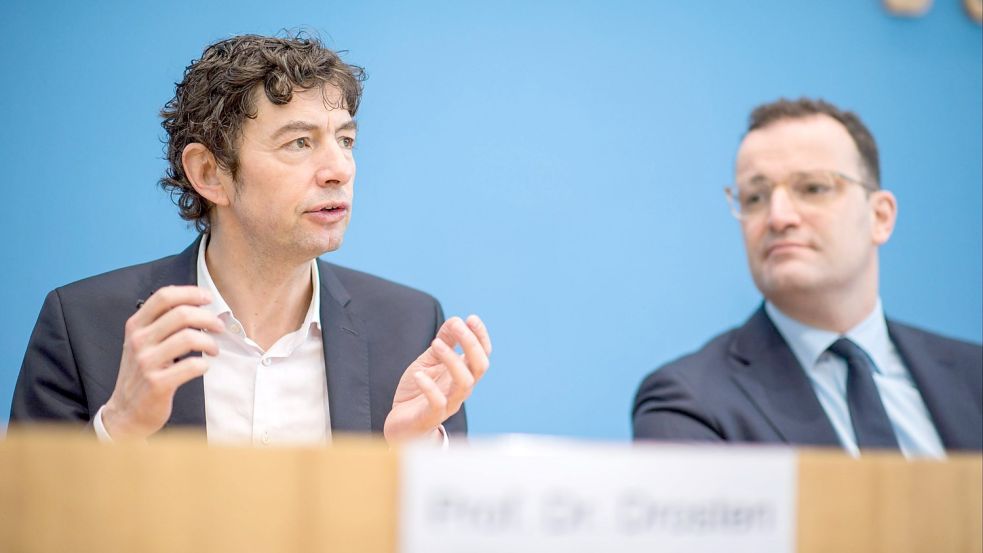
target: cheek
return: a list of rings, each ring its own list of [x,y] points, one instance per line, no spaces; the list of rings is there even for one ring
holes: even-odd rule
[[[742,223],[742,234],[746,250],[749,257],[753,259],[760,246],[761,242],[763,238],[765,229],[764,225],[756,223]]]
[[[242,200],[249,204],[250,210],[255,213],[265,213],[272,217],[276,214],[293,208],[302,203],[304,187],[291,185],[298,180],[292,180],[281,175],[264,175],[255,175],[253,179],[243,184],[243,189],[240,195]]]
[[[266,188],[258,185],[255,181],[240,184],[240,191],[234,207],[244,221],[250,221],[256,228],[272,228],[282,226],[282,220],[286,219],[292,212],[292,206],[287,204],[283,195],[274,193]]]
[[[852,217],[837,221],[827,221],[826,232],[829,239],[836,241],[838,247],[841,251],[845,250],[860,251],[868,249],[872,240],[873,222],[866,211],[856,212]]]

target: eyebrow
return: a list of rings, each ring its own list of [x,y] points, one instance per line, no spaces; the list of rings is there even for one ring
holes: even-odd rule
[[[275,140],[290,132],[309,132],[318,130],[318,126],[306,121],[296,120],[285,124],[275,131],[271,136],[271,140]],[[337,130],[353,130],[357,131],[357,122],[352,119],[338,127]]]
[[[271,140],[276,140],[286,133],[298,131],[309,132],[317,129],[317,126],[311,123],[303,121],[290,121],[275,131],[271,136]]]
[[[738,184],[740,185],[755,186],[773,182],[769,178],[761,174],[755,174],[749,178],[739,182]]]

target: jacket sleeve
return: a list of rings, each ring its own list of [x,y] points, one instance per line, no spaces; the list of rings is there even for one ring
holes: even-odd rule
[[[635,440],[651,440],[684,442],[697,441],[722,441],[726,439],[719,430],[712,417],[700,404],[680,375],[680,371],[659,369],[647,377],[640,386],[635,399],[633,413],[633,436]]]
[[[61,299],[57,289],[47,295],[28,345],[14,391],[10,416],[11,423],[48,422],[88,422],[90,418],[81,382],[63,312]]]

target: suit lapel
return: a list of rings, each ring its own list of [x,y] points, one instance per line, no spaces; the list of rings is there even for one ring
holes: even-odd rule
[[[945,352],[926,343],[925,335],[919,331],[888,321],[888,331],[893,342],[913,378],[942,441],[946,449],[979,449],[981,441],[979,432],[981,415],[970,392],[957,377],[954,362]]]
[[[371,404],[368,355],[368,347],[365,335],[349,306],[351,298],[329,265],[318,259],[321,290],[320,295],[321,326],[329,401],[330,425],[333,432],[372,432]]]
[[[178,388],[174,396],[171,416],[164,428],[172,428],[180,426],[194,426],[205,427],[205,417],[203,378],[195,378]],[[169,285],[197,285],[197,262],[198,252],[201,236],[185,250],[171,259],[158,273],[158,276],[140,299],[146,299],[161,287]]]
[[[736,332],[730,348],[730,359],[734,368],[733,378],[768,422],[786,442],[794,444],[827,445],[840,446],[840,442],[805,373],[784,340],[768,317],[763,306]]]

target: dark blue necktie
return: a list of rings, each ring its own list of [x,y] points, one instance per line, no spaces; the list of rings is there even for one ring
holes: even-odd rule
[[[830,352],[844,359],[848,367],[846,388],[847,402],[858,446],[861,450],[878,449],[888,449],[899,450],[898,442],[873,379],[873,367],[864,351],[852,341],[846,338],[840,338],[828,348]]]

